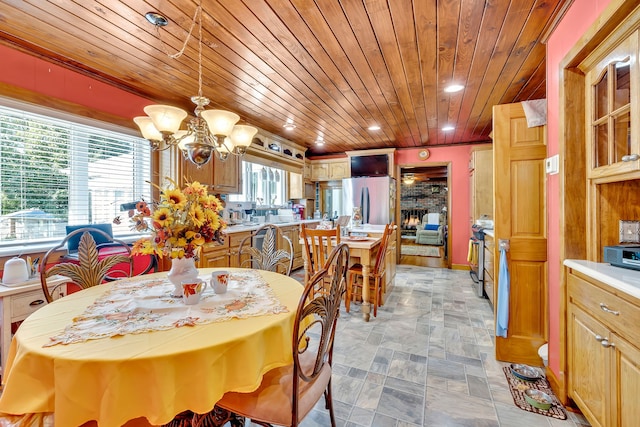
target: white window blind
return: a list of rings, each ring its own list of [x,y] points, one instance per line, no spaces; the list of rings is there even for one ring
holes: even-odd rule
[[[113,224],[114,234],[119,235],[130,233],[130,225],[127,213],[120,210],[122,204],[142,199],[150,201],[150,187],[148,183],[151,175],[150,150],[146,140],[109,129],[110,125],[99,126],[80,123],[0,105],[0,246],[23,244],[50,239],[57,240],[66,235],[65,226],[98,223],[111,223],[119,215],[122,219],[121,225]]]

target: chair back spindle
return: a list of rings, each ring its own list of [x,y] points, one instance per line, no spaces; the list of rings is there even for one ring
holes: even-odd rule
[[[50,290],[47,284],[47,278],[56,275],[60,275],[68,277],[70,281],[83,289],[98,285],[103,282],[123,277],[129,277],[133,275],[133,260],[131,256],[131,247],[125,242],[114,238],[107,233],[99,229],[88,227],[73,230],[59,243],[48,251],[42,259],[40,279],[45,298],[50,304],[58,293],[55,289]],[[81,236],[78,244],[77,259],[56,263],[51,266],[53,256],[58,257],[57,253],[68,244],[69,240],[77,239],[77,235]],[[109,251],[115,253],[104,256],[100,256],[100,249],[105,246],[108,244]],[[104,239],[109,243],[103,243],[99,247],[95,241],[93,235],[97,235]],[[123,268],[113,269],[121,264],[125,264]],[[110,274],[116,274],[118,277],[111,277]]]
[[[238,266],[243,267],[255,268],[257,269],[278,272],[283,274],[290,275],[293,266],[294,256],[293,245],[289,237],[282,233],[281,229],[277,226],[272,224],[268,224],[259,228],[243,239],[240,244],[238,251]],[[261,240],[261,247],[254,247],[254,243]]]

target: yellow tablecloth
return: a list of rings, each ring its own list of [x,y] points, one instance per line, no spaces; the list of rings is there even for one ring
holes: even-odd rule
[[[198,413],[208,412],[226,391],[251,391],[259,385],[262,375],[270,369],[292,363],[291,342],[295,312],[303,287],[292,278],[275,273],[260,271],[282,304],[288,306],[289,312],[140,334],[134,334],[88,341],[81,343],[43,347],[52,336],[60,332],[110,285],[102,285],[68,296],[40,309],[23,322],[13,340],[3,378],[4,390],[0,399],[0,412],[11,414],[38,413],[55,413],[55,426],[77,426],[94,419],[102,427],[120,426],[130,419],[145,417],[153,424],[167,423],[177,414],[188,409]],[[200,269],[201,277],[205,278],[215,269]]]

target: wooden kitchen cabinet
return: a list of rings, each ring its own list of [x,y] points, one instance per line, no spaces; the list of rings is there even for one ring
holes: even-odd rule
[[[587,164],[588,178],[610,178],[640,170],[640,136],[638,127],[640,118],[640,98],[637,87],[640,77],[638,60],[639,31],[635,30],[629,36],[619,35],[624,38],[617,43],[615,34],[609,41],[603,43],[590,54],[581,64],[579,68],[585,72]]]
[[[228,237],[222,245],[215,243],[209,243],[203,246],[201,251],[200,258],[197,265],[198,268],[226,267],[230,267],[229,260],[229,244]]]
[[[329,179],[329,167],[328,163],[311,163],[311,179],[314,181],[323,181]]]
[[[339,180],[350,177],[350,170],[349,161],[346,157],[345,159],[311,160],[311,180],[316,181],[320,181]]]
[[[214,153],[214,157],[206,164],[199,168],[187,159],[183,157],[180,162],[180,169],[178,174],[182,187],[187,182],[197,181],[203,184],[209,185],[215,193],[219,193],[232,194],[241,192],[240,156],[231,155],[223,162]]]
[[[241,259],[238,258],[239,250],[239,246],[242,241],[246,238],[251,236],[252,232],[241,232],[230,234],[226,237],[229,241],[229,254],[230,260],[229,267],[250,267],[250,264],[247,262],[243,262],[250,258],[249,254],[243,254]],[[249,246],[251,246],[251,242],[249,242]]]
[[[288,187],[289,195],[289,199],[300,199],[304,198],[304,188],[303,175],[299,173],[289,172],[289,189]]]
[[[568,268],[567,281],[568,321],[567,335],[568,367],[568,394],[576,403],[592,426],[635,426],[640,418],[640,406],[637,401],[640,390],[640,349],[636,346],[640,339],[640,331],[637,326],[640,322],[640,301],[597,280]]]
[[[493,150],[491,145],[472,148],[469,167],[470,174],[471,214],[470,220],[472,224],[477,220],[482,218],[493,219]]]
[[[333,163],[329,163],[329,179],[332,180],[347,178],[350,176],[350,170],[349,163],[345,160],[343,161]]]
[[[300,228],[298,225],[291,226],[281,227],[281,231],[284,236],[288,237],[291,241],[293,249],[293,262],[292,271],[301,267],[304,265],[303,254],[303,246],[300,240],[299,232]],[[286,248],[285,242],[279,242],[280,248]]]
[[[213,159],[213,188],[216,193],[237,194],[242,192],[241,165],[241,158],[238,156],[230,155],[224,162],[218,159],[217,157]]]

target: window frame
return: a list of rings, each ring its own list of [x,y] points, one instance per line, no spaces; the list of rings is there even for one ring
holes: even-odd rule
[[[131,174],[130,178],[133,183],[133,192],[140,195],[133,197],[149,200],[154,196],[152,185],[153,170],[155,157],[148,146],[148,142],[144,139],[133,129],[107,122],[39,105],[0,96],[0,107],[17,110],[27,115],[39,115],[48,120],[60,123],[60,127],[81,132],[87,128],[95,129],[95,137],[99,137],[116,139],[125,135],[129,139],[139,140],[140,146],[131,150],[132,157],[131,161],[133,165],[143,164],[142,168]],[[89,223],[90,200],[72,196],[75,191],[89,191],[89,180],[74,183],[70,180],[66,223],[62,222],[58,228],[64,229],[64,225],[74,225]],[[0,254],[12,252],[18,246],[26,253],[62,239],[65,234],[59,235],[58,229],[53,236],[27,240],[21,239],[0,241]],[[121,220],[121,225],[113,224],[115,237],[127,240],[134,240],[141,237],[139,233],[132,231],[128,219],[128,211],[119,212]],[[78,161],[74,147],[82,145],[82,139],[70,138],[68,149],[70,162]],[[114,190],[114,196],[119,190]],[[109,218],[110,223],[115,218]],[[81,169],[87,167],[82,164]],[[95,191],[102,191],[96,187]],[[83,204],[80,200],[86,200]],[[130,202],[135,200],[126,200]]]

